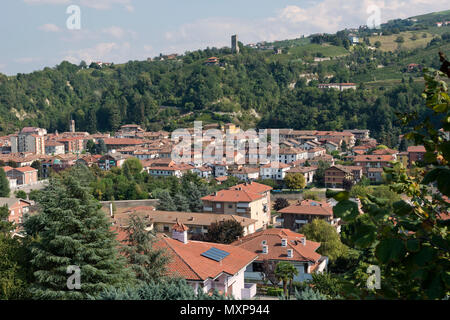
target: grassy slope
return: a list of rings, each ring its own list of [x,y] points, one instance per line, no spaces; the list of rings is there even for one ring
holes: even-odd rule
[[[406,32],[402,32],[398,34],[377,36],[371,36],[369,39],[372,46],[374,45],[376,41],[381,41],[381,46],[379,49],[383,51],[394,51],[398,49],[399,44],[395,40],[400,36],[404,37],[405,42],[401,44],[401,49],[407,49],[424,48],[433,38],[436,34],[430,33],[430,31],[410,31]],[[416,33],[418,40],[412,40],[411,37]],[[421,36],[426,33],[427,37],[425,39]]]

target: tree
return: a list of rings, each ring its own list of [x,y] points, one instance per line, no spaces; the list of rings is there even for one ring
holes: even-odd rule
[[[154,247],[157,239],[155,234],[145,230],[146,228],[145,221],[141,218],[131,214],[127,227],[124,228],[127,234],[122,251],[127,258],[129,265],[136,275],[136,279],[145,283],[158,280],[167,275],[167,266],[171,259],[164,249]]]
[[[301,189],[305,188],[306,184],[306,182],[303,174],[299,173],[289,173],[285,175],[284,181],[286,185],[289,189]]]
[[[242,225],[238,222],[229,218],[228,220],[217,222],[215,222],[208,226],[208,231],[206,235],[206,239],[205,240],[209,242],[213,242],[225,244],[229,244],[235,241],[240,237],[244,236],[244,229]]]
[[[96,146],[93,140],[88,140],[86,144],[86,148],[87,152],[89,152],[91,154],[95,154],[96,152]]]
[[[349,191],[350,191],[355,183],[353,179],[349,178],[344,178],[342,184],[343,189]]]
[[[265,284],[269,281],[274,285],[278,285],[279,281],[276,275],[275,276],[276,261],[272,260],[264,259],[263,258],[261,275]]]
[[[97,297],[92,297],[93,299],[104,300],[157,300],[161,301],[172,300],[229,300],[233,297],[220,294],[216,291],[211,295],[200,290],[196,293],[192,286],[186,282],[186,280],[179,278],[169,278],[158,281],[151,281],[147,283],[142,283],[137,286],[132,286],[122,289],[108,289],[103,292]]]
[[[278,211],[289,206],[289,203],[287,199],[283,198],[278,198],[275,200],[274,207],[273,205],[274,210]]]
[[[284,262],[279,262],[276,266],[275,270],[275,274],[279,280],[283,282],[283,286],[284,294],[287,298],[289,296],[288,289],[288,283],[292,283],[294,276],[298,275],[298,271],[296,267],[292,264],[289,262],[282,261]]]
[[[190,208],[189,204],[189,200],[182,194],[181,193],[177,193],[173,198],[174,202],[176,206],[176,210],[178,211],[185,212],[189,212]]]
[[[399,44],[405,43],[404,42],[404,37],[402,36],[398,36],[395,41],[396,42]]]
[[[0,168],[0,197],[9,197],[10,193],[10,189],[9,180],[7,179],[5,171],[4,172],[3,168]]]
[[[296,290],[295,293],[295,298],[298,300],[327,300],[327,296],[315,290],[308,286],[301,290],[300,292]]]
[[[43,177],[42,167],[42,163],[38,160],[35,160],[31,165],[31,167],[37,170],[38,170],[38,177],[41,178]]]
[[[2,234],[0,230],[0,300],[15,300],[30,299],[30,296],[28,288],[30,281],[32,280],[29,274],[28,261],[27,243],[23,243],[16,238],[11,237],[8,230],[8,234]],[[3,216],[1,207],[0,209],[0,219]],[[15,228],[11,225],[10,232]],[[5,212],[8,212],[7,207]]]
[[[173,199],[168,190],[162,190],[156,195],[155,195],[159,200],[157,207],[158,210],[167,211],[176,211],[177,209],[176,205]]]
[[[312,279],[311,283],[316,291],[324,295],[330,299],[336,299],[340,298],[340,294],[343,290],[343,286],[338,278],[329,273],[312,273]]]
[[[380,41],[376,41],[375,44],[374,44],[377,49],[381,47],[381,42]]]
[[[115,234],[110,230],[110,223],[105,215],[101,210],[101,206],[90,194],[89,189],[83,187],[77,179],[70,175],[59,177],[53,177],[47,187],[40,192],[39,203],[40,208],[39,213],[28,218],[24,224],[26,232],[30,237],[37,237],[38,241],[31,246],[32,259],[31,264],[33,268],[35,280],[31,288],[34,299],[84,299],[88,297],[97,295],[108,288],[125,286],[134,280],[131,271],[125,267],[125,259],[119,255],[118,249],[119,244],[115,238]],[[69,266],[74,266],[80,270],[81,290],[72,290],[67,287]]]
[[[94,153],[99,154],[103,154],[107,153],[107,147],[103,139],[99,139],[98,143],[96,145],[96,152]]]
[[[25,200],[27,199],[27,195],[25,191],[21,190],[17,190],[15,194],[17,198],[23,199]]]
[[[448,237],[448,220],[444,220],[450,208],[446,197],[450,196],[449,180],[450,175],[449,160],[449,141],[442,136],[450,130],[450,99],[447,93],[447,86],[443,80],[445,74],[435,70],[424,68],[425,88],[423,95],[426,107],[431,111],[429,118],[418,122],[416,114],[400,114],[400,120],[405,126],[414,121],[414,130],[403,136],[417,145],[424,145],[426,150],[423,166],[411,172],[398,162],[391,168],[384,168],[389,189],[402,197],[389,206],[386,200],[369,194],[360,198],[363,214],[359,213],[358,206],[350,201],[348,192],[328,192],[328,196],[340,201],[333,209],[335,216],[340,217],[347,223],[351,223],[362,217],[368,218],[354,225],[354,231],[350,238],[351,245],[358,249],[365,249],[368,253],[368,258],[374,260],[380,269],[382,278],[381,288],[377,290],[370,289],[360,280],[348,281],[346,294],[365,298],[416,299],[442,299],[449,296],[449,275],[450,263],[448,255],[450,245]]]
[[[128,179],[132,179],[142,172],[143,168],[142,164],[140,160],[136,158],[129,158],[123,163],[122,168],[124,174]]]
[[[328,163],[321,160],[319,160],[318,164],[318,168],[314,176],[314,179],[316,183],[320,186],[323,186],[325,183],[325,170],[329,168],[331,166]]]
[[[304,225],[302,227],[299,231],[301,234],[305,235],[307,239],[318,242],[321,244],[318,250],[320,254],[328,257],[331,261],[341,256],[346,254],[347,248],[341,241],[335,227],[330,224],[322,219],[314,219],[312,222]]]

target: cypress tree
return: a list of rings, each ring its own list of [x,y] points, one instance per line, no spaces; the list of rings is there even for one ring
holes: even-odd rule
[[[105,214],[100,210],[101,206],[90,194],[88,189],[82,186],[73,176],[69,176],[52,178],[48,187],[42,191],[39,198],[40,212],[26,221],[25,228],[28,235],[37,237],[39,241],[34,244],[31,249],[32,255],[31,264],[34,270],[35,281],[31,288],[34,299],[83,299],[94,296],[107,289],[122,287],[130,284],[133,279],[132,273],[125,266],[125,259],[119,256],[118,249],[119,244]],[[68,266],[77,266],[80,270],[81,289],[72,290],[68,288],[68,279],[72,274],[68,273]]]
[[[9,197],[10,193],[10,188],[8,179],[7,179],[5,171],[4,172],[3,168],[0,168],[0,197]]]
[[[167,273],[167,265],[170,261],[170,256],[166,253],[165,249],[155,247],[154,245],[157,239],[155,234],[146,230],[145,231],[146,226],[144,220],[137,216],[132,215],[129,220],[129,224],[125,229],[128,235],[122,250],[126,257],[131,268],[135,273],[138,280],[146,283],[152,281],[157,281],[165,277]]]

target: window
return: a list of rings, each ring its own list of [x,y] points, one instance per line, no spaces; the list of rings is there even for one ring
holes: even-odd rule
[[[163,229],[165,233],[166,232],[169,232],[170,228],[169,230],[169,226],[164,225]]]
[[[216,208],[221,208],[221,204],[219,203],[217,203],[216,206]]]
[[[228,208],[232,209],[234,207],[232,206],[234,205],[230,204],[229,203]]]

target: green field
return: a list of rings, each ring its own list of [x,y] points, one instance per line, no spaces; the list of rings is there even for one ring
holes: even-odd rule
[[[404,38],[404,43],[400,43],[400,49],[408,49],[423,48],[433,39],[434,35],[427,30],[425,31],[414,31],[402,32],[398,34],[377,36],[372,36],[368,39],[373,47],[378,40],[381,44],[380,50],[385,51],[390,51],[392,52],[399,49],[399,44],[395,41],[400,36]],[[415,33],[417,40],[413,40],[412,38]],[[426,38],[423,38],[422,34],[426,34]]]

